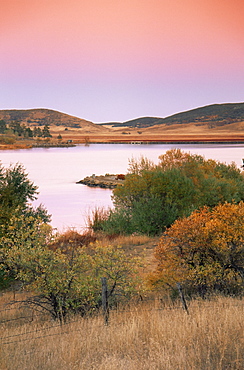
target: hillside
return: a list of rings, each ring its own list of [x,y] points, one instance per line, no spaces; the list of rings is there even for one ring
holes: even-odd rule
[[[227,104],[215,104],[198,108],[183,112],[172,115],[164,118],[152,117],[143,117],[121,123],[117,122],[102,124],[107,126],[119,128],[125,127],[136,128],[146,128],[151,127],[157,125],[177,125],[194,123],[196,124],[203,125],[207,124],[209,128],[213,128],[230,124],[238,122],[244,121],[244,103],[229,103]]]
[[[24,124],[29,127],[36,126],[40,126],[49,125],[52,131],[53,126],[60,127],[78,129],[83,129],[83,131],[100,133],[101,132],[107,131],[107,129],[103,127],[97,125],[89,121],[73,116],[53,110],[47,109],[30,109],[28,110],[0,110],[0,120],[4,120],[8,124],[13,121],[17,121],[22,124]]]

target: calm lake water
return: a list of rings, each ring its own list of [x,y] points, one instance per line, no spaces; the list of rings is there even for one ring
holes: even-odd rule
[[[95,188],[90,188],[84,185],[76,184],[76,182],[91,174],[102,175],[109,173],[127,173],[128,162],[132,157],[138,159],[143,155],[157,164],[159,155],[163,154],[168,150],[176,147],[188,152],[202,155],[207,159],[214,159],[229,164],[234,161],[239,168],[242,164],[242,158],[244,158],[244,145],[238,144],[233,145],[219,144],[214,145],[200,144],[193,145],[181,144],[151,144],[147,145],[117,144],[92,144],[88,146],[81,145],[69,148],[38,148],[22,150],[0,151],[0,160],[3,166],[7,166],[18,162],[24,165],[29,178],[39,187],[39,195],[35,205],[42,203],[47,209],[52,216],[52,226],[62,231],[69,227],[73,227],[80,231],[86,227],[86,219],[88,214],[96,207],[112,207],[111,194],[111,190]]]

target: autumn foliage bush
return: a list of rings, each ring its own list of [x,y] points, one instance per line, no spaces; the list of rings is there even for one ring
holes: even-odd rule
[[[186,290],[189,294],[199,294],[203,296],[214,291],[230,295],[235,294],[243,294],[244,280],[244,202],[237,204],[229,204],[231,203],[220,204],[212,209],[207,207],[195,211],[187,218],[177,220],[161,237],[160,242],[156,248],[155,255],[157,262],[157,267],[150,279],[152,285],[159,288],[166,287],[173,288],[177,282],[181,282]]]

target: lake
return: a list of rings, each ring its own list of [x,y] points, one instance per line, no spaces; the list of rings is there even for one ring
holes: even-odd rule
[[[111,194],[111,190],[96,188],[90,188],[84,185],[76,184],[76,182],[91,174],[102,175],[109,173],[127,173],[128,162],[132,157],[138,159],[143,155],[157,164],[159,155],[163,154],[168,150],[174,148],[179,148],[187,152],[203,155],[207,159],[214,159],[229,164],[234,161],[239,168],[242,164],[242,158],[244,158],[244,145],[238,144],[140,144],[92,144],[88,146],[80,145],[75,147],[65,148],[37,148],[21,150],[9,150],[0,152],[0,158],[1,162],[4,167],[18,162],[24,165],[29,178],[38,186],[39,190],[38,200],[34,202],[34,205],[43,204],[52,216],[52,226],[62,231],[70,227],[72,227],[80,231],[86,227],[86,219],[89,213],[96,207],[112,208]]]

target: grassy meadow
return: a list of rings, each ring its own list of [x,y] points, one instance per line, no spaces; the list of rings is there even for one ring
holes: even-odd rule
[[[196,300],[189,303],[189,316],[182,308],[180,302],[165,302],[155,298],[147,301],[135,303],[110,312],[109,325],[105,327],[102,314],[95,317],[83,318],[74,317],[71,321],[61,326],[47,317],[31,312],[29,308],[17,308],[17,304],[10,306],[6,304],[14,298],[16,302],[22,298],[21,294],[5,293],[0,299],[1,328],[0,365],[0,370],[63,370],[93,370],[165,370],[190,369],[203,370],[244,369],[244,324],[243,320],[244,308],[243,300],[219,297],[211,300]]]

